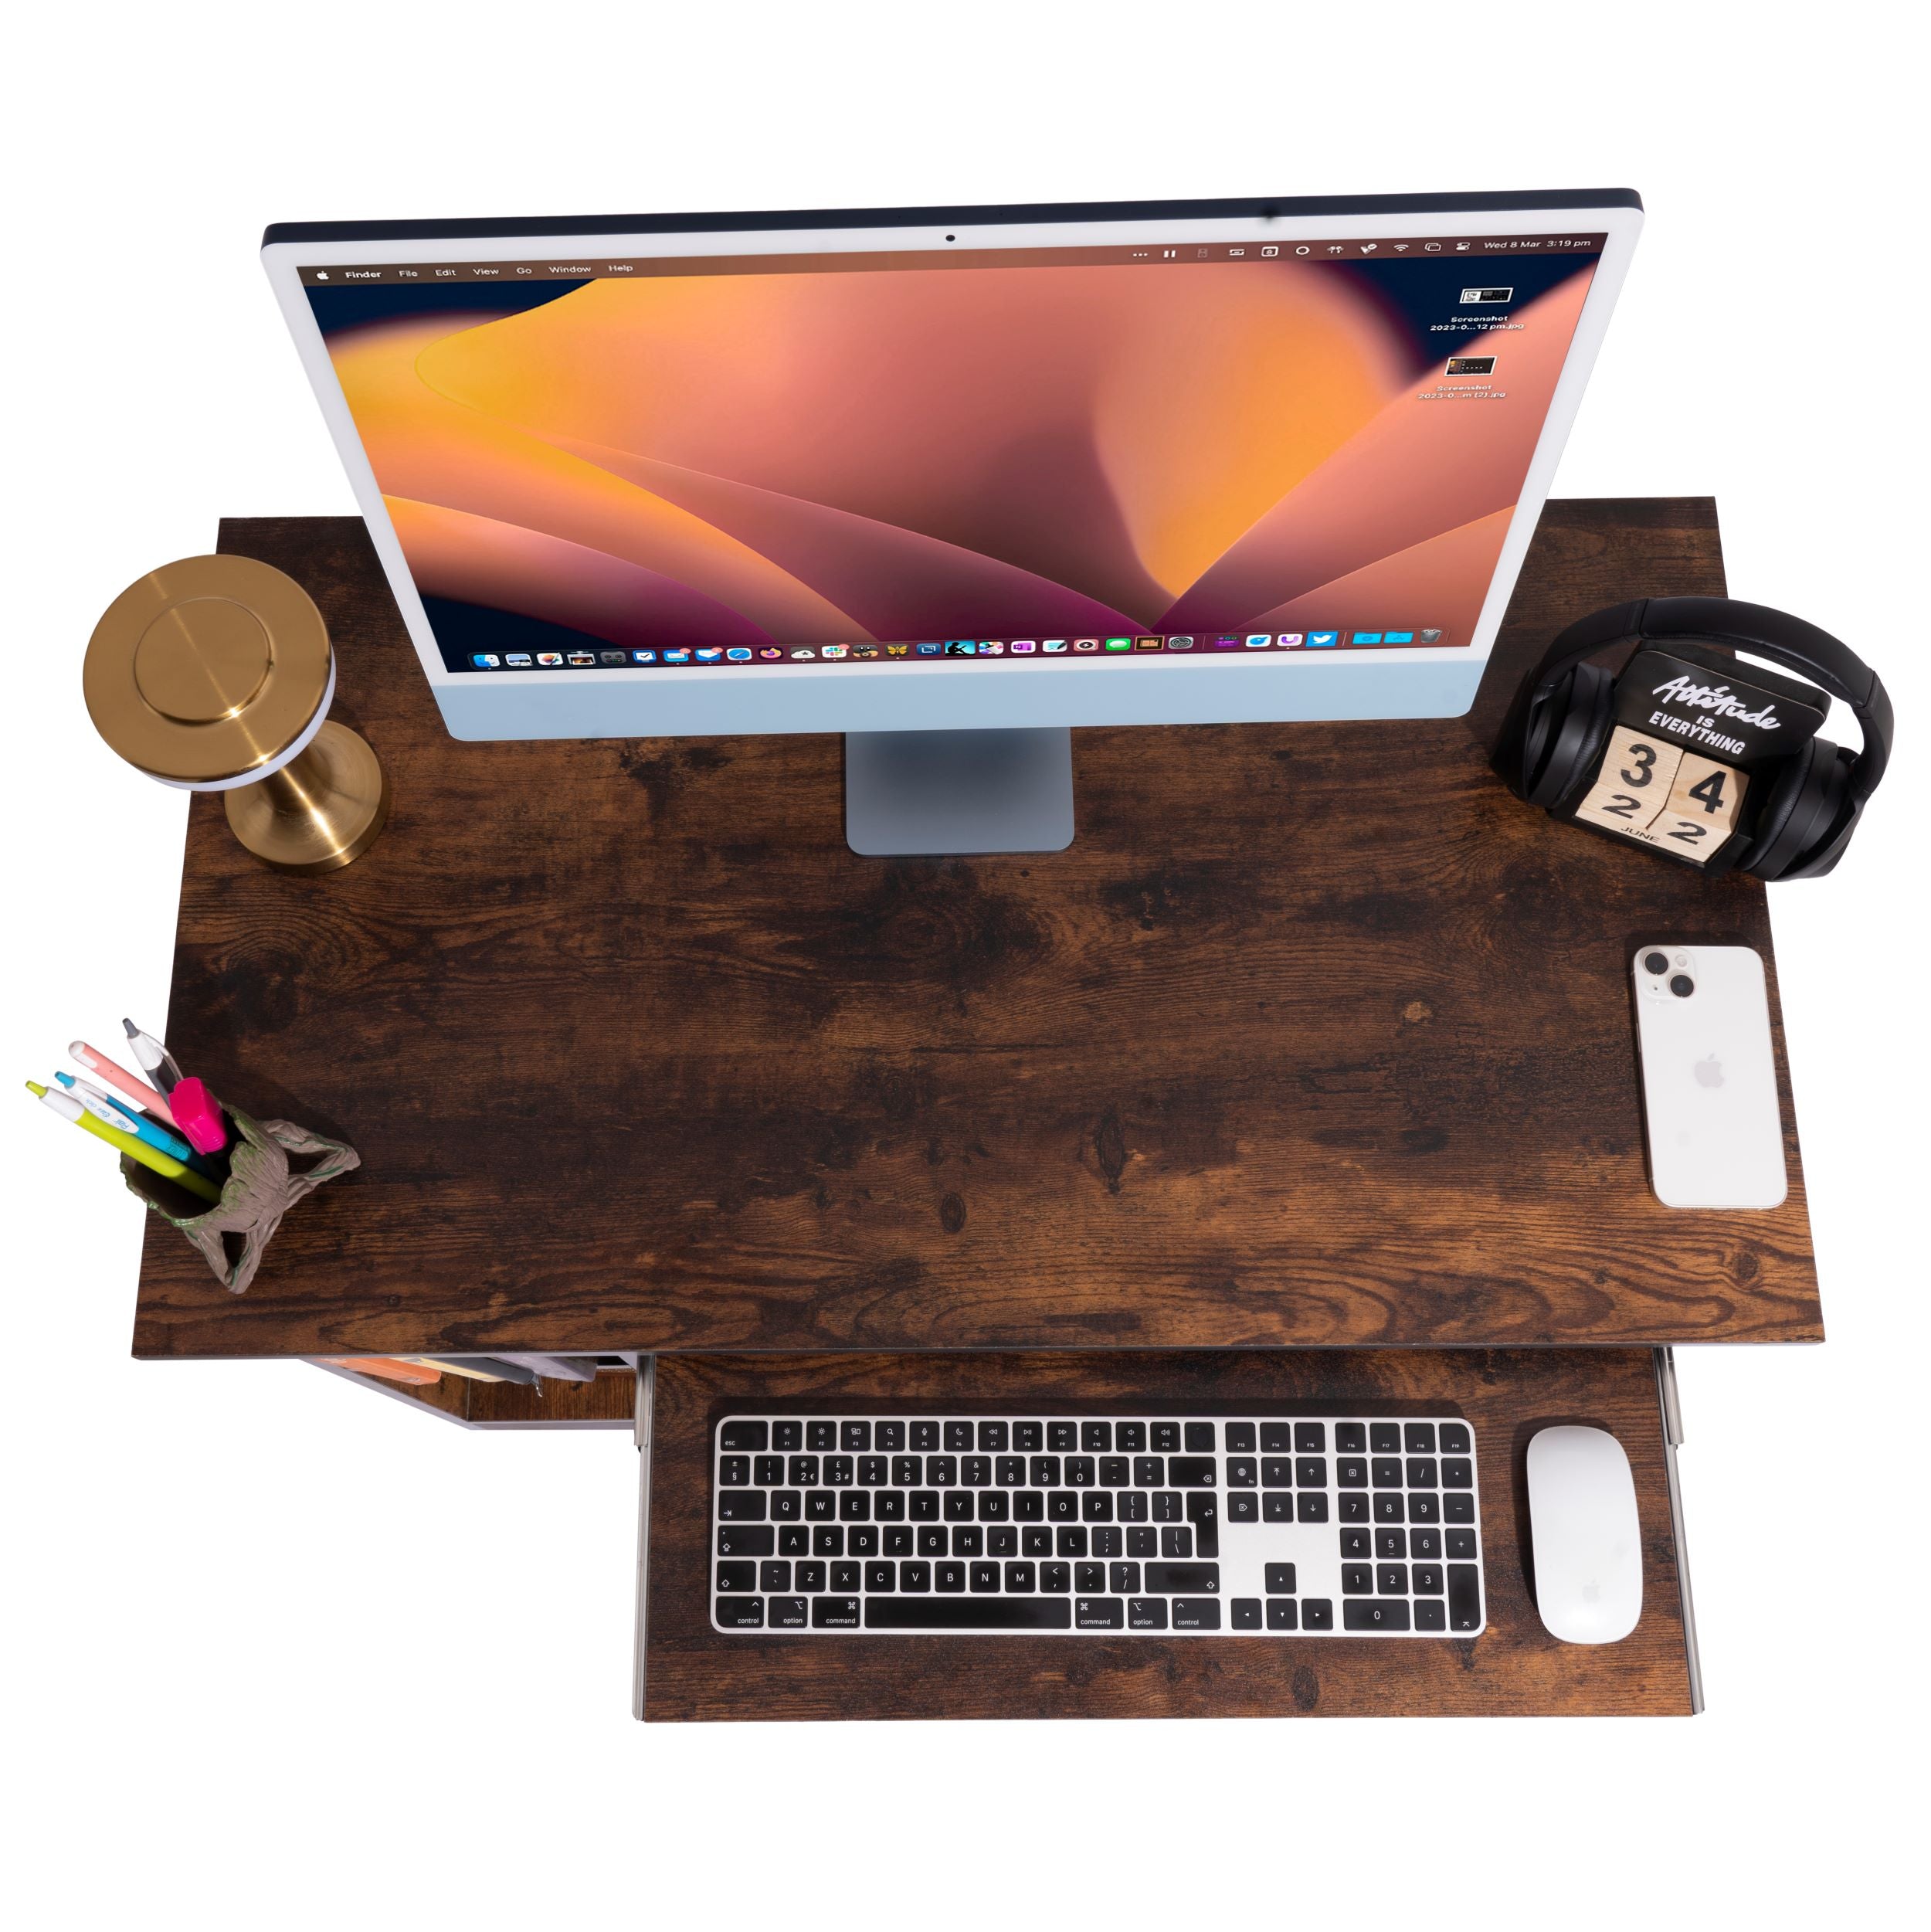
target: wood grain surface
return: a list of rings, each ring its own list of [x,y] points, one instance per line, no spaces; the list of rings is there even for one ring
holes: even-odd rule
[[[1645,1350],[1600,1350],[1283,1351],[662,1358],[657,1374],[646,1711],[646,1720],[1118,1717],[1352,1715],[1688,1714],[1688,1662],[1653,1360]],[[1319,1636],[1162,1638],[723,1635],[708,1624],[710,1445],[714,1421],[732,1410],[889,1414],[985,1408],[1014,1414],[1264,1412],[1266,1408],[1463,1414],[1475,1429],[1489,1628],[1480,1638],[1420,1642]],[[1529,1438],[1561,1421],[1608,1428],[1630,1455],[1643,1534],[1644,1604],[1637,1628],[1620,1644],[1584,1647],[1559,1643],[1541,1626],[1532,1597],[1523,1464]]]
[[[1788,1203],[1770,1214],[1668,1211],[1650,1194],[1644,1167],[1627,962],[1644,940],[1771,946],[1763,892],[1549,820],[1511,798],[1487,766],[1485,743],[1529,658],[1573,617],[1627,596],[1722,591],[1713,506],[1689,501],[1549,504],[1475,711],[1460,720],[1077,732],[1077,840],[1064,854],[945,861],[860,859],[844,845],[837,738],[457,744],[446,734],[359,521],[297,518],[226,523],[222,545],[287,569],[317,597],[339,652],[338,715],[365,731],[392,774],[394,815],[377,847],[346,871],[310,879],[269,871],[234,844],[216,797],[192,803],[168,1033],[179,1058],[233,1103],[350,1141],[364,1165],[290,1214],[249,1292],[230,1297],[171,1229],[150,1221],[134,1340],[140,1356],[780,1350],[1817,1340],[1823,1333],[1794,1126]]]

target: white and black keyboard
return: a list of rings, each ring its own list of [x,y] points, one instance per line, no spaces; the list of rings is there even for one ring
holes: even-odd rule
[[[712,1612],[714,1628],[728,1632],[1278,1634],[1468,1638],[1485,1628],[1477,1472],[1471,1428],[1461,1418],[1342,1415],[1264,1417],[731,1416],[718,1423],[715,1448]]]

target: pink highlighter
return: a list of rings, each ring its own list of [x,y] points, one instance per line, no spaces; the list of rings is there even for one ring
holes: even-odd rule
[[[205,1156],[219,1153],[226,1148],[229,1139],[219,1105],[199,1078],[188,1078],[178,1081],[168,1098],[176,1126],[195,1152]]]

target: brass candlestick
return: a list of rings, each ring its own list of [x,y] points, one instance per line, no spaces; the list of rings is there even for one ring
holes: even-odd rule
[[[323,616],[300,584],[273,567],[245,556],[212,555],[182,559],[147,574],[118,596],[100,620],[88,647],[83,672],[85,701],[97,731],[119,756],[161,783],[184,789],[223,792],[229,825],[240,844],[270,864],[296,873],[318,873],[348,864],[371,847],[385,823],[391,800],[386,772],[360,735],[326,718],[335,685],[333,654]]]

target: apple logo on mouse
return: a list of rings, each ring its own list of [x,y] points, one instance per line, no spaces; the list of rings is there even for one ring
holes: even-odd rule
[[[1723,1084],[1724,1076],[1721,1064],[1713,1054],[1695,1063],[1694,1068],[1695,1078],[1701,1086],[1713,1088],[1719,1087]]]

